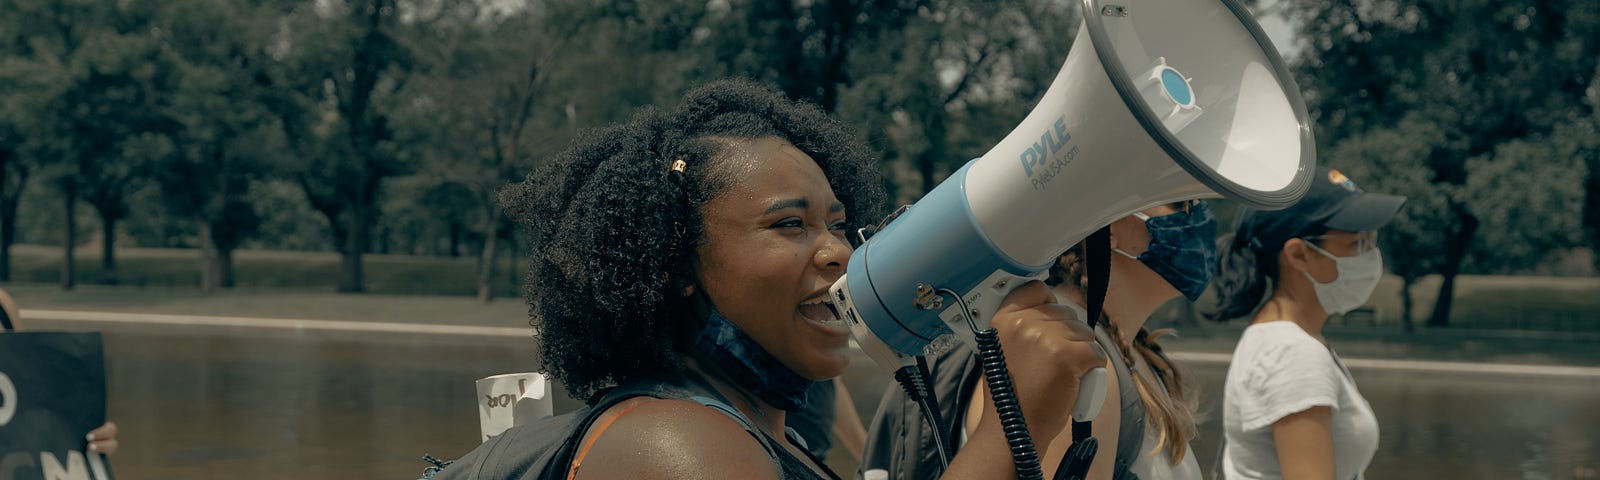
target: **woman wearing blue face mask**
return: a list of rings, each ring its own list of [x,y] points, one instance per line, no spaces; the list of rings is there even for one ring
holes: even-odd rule
[[[1226,377],[1224,396],[1224,451],[1219,461],[1226,478],[1359,479],[1378,447],[1378,421],[1348,373],[1321,334],[1329,315],[1345,313],[1364,304],[1382,276],[1382,258],[1375,241],[1377,230],[1390,221],[1405,201],[1404,197],[1364,192],[1339,171],[1322,168],[1300,203],[1282,211],[1245,213],[1234,236],[1223,239],[1216,286],[1221,307],[1209,318],[1220,321],[1249,315],[1252,319],[1239,341]]]
[[[1158,206],[1115,221],[1110,226],[1113,253],[1105,302],[1095,337],[1107,355],[1108,389],[1105,405],[1092,423],[1099,446],[1088,479],[1198,479],[1202,476],[1187,442],[1195,435],[1194,396],[1185,390],[1184,378],[1154,340],[1166,332],[1150,332],[1143,327],[1150,313],[1177,296],[1197,299],[1208,283],[1215,252],[1216,225],[1208,206],[1198,201]],[[889,386],[872,424],[862,470],[884,469],[895,479],[927,478],[939,468],[932,431],[898,386]],[[959,344],[933,358],[931,386],[936,393],[942,417],[950,423],[947,438],[959,439],[976,429],[987,398],[971,348]],[[1082,243],[1061,255],[1046,281],[1059,302],[1085,305],[1086,273]],[[1055,433],[1047,447],[1040,440],[1047,478],[1053,477],[1057,462],[1071,444],[1070,427]]]

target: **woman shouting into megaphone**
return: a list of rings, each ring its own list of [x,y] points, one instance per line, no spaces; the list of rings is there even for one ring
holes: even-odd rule
[[[784,427],[786,415],[802,407],[809,385],[841,375],[849,362],[849,331],[827,298],[828,288],[843,274],[852,250],[843,233],[877,220],[884,193],[864,148],[815,107],[790,101],[775,91],[746,82],[722,81],[694,90],[676,110],[643,109],[626,123],[586,133],[576,143],[501,197],[512,216],[540,233],[527,289],[545,370],[595,411],[571,424],[570,458],[553,459],[556,476],[574,479],[645,478],[838,478],[819,458],[812,457]],[[1006,347],[1030,430],[1041,435],[1064,428],[1076,393],[1078,377],[1103,361],[1085,324],[1076,320],[1037,282],[1013,293],[993,323]],[[440,471],[440,478],[471,478],[487,465],[515,464],[493,478],[520,478],[540,464],[510,460],[540,433],[514,428]],[[996,420],[974,433],[968,447],[952,463],[950,474],[969,478],[1011,478],[1009,449]]]

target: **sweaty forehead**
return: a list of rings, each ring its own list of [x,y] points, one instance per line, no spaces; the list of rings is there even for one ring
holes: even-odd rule
[[[720,144],[720,168],[733,179],[747,178],[758,168],[782,154],[784,150],[794,150],[787,141],[776,137],[745,138],[727,137],[714,137],[710,139]],[[789,145],[788,149],[782,148]]]

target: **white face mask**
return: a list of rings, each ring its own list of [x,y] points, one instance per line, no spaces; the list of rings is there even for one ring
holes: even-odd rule
[[[1316,295],[1325,312],[1329,315],[1343,314],[1364,305],[1378,285],[1383,273],[1381,253],[1375,246],[1353,257],[1338,257],[1307,241],[1306,245],[1336,262],[1338,277],[1329,283],[1320,283],[1307,272],[1302,272],[1312,284]]]

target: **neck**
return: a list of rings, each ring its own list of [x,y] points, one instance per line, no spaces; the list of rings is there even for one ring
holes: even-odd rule
[[[1122,284],[1114,280],[1108,287],[1105,309],[1106,315],[1110,323],[1121,332],[1121,340],[1125,347],[1131,347],[1135,334],[1144,326],[1150,315],[1170,298],[1152,298],[1148,295],[1140,295],[1144,291],[1148,291],[1153,289],[1121,288]]]
[[[1316,297],[1314,289],[1303,276],[1291,278],[1291,275],[1302,275],[1297,271],[1287,271],[1280,274],[1281,283],[1273,290],[1272,295],[1253,318],[1252,324],[1282,320],[1291,321],[1318,340],[1323,341],[1322,328],[1326,324],[1328,317]]]

